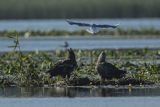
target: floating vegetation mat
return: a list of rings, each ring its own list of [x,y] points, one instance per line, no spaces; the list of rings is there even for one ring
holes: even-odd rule
[[[65,59],[66,56],[67,58],[67,51],[63,50],[59,50],[47,52],[21,52],[20,50],[20,46],[19,49],[15,50],[11,52],[0,53],[0,85],[3,86],[10,86],[14,85],[19,86],[42,86],[46,85],[55,86],[82,86],[87,85],[85,86],[92,85],[127,85],[131,84],[133,85],[150,84],[159,83],[160,77],[160,49],[146,49],[148,48],[140,49],[106,49],[100,50],[102,49],[96,50],[74,50],[76,55],[76,59],[78,64],[78,66],[74,71],[71,76],[70,79],[66,79],[59,76],[53,78],[49,78],[49,75],[45,73],[48,70],[59,60]],[[107,82],[107,80],[103,83],[101,83],[101,79],[97,72],[95,70],[95,66],[97,58],[101,51],[105,51],[107,56],[107,60],[110,64],[111,63],[120,69],[128,71],[126,77],[119,80],[118,79],[108,80]]]

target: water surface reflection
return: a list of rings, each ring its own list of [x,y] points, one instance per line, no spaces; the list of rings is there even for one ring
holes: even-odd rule
[[[132,96],[160,96],[160,89],[158,88],[134,88],[131,90],[130,90],[127,88],[117,88],[99,87],[92,88],[86,87],[54,87],[50,88],[42,87],[29,87],[25,88],[13,87],[9,87],[5,88],[0,88],[0,97],[114,97],[125,96],[123,97]]]

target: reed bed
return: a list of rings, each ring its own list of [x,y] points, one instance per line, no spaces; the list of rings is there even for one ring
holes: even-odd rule
[[[131,18],[150,17],[160,17],[160,5],[159,7],[160,1],[158,0],[37,0],[1,0],[0,3],[0,19],[40,19],[61,18],[125,18]]]

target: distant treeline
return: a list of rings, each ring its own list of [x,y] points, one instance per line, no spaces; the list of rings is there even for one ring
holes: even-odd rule
[[[0,19],[37,19],[64,18],[132,18],[151,17],[160,17],[160,0],[0,0]]]

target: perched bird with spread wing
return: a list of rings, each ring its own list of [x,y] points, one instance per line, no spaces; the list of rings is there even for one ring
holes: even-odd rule
[[[76,25],[82,27],[89,27],[89,29],[86,29],[86,31],[92,34],[96,34],[100,29],[105,28],[116,28],[119,24],[114,25],[102,24],[92,24],[80,22],[71,21],[69,20],[65,20],[71,25]]]
[[[111,80],[110,79],[116,78],[119,79],[125,76],[126,72],[127,71],[120,70],[116,67],[110,63],[106,62],[106,56],[105,52],[101,52],[101,53],[98,58],[95,69],[96,69],[96,70],[99,74],[101,77],[103,82],[105,79]]]

